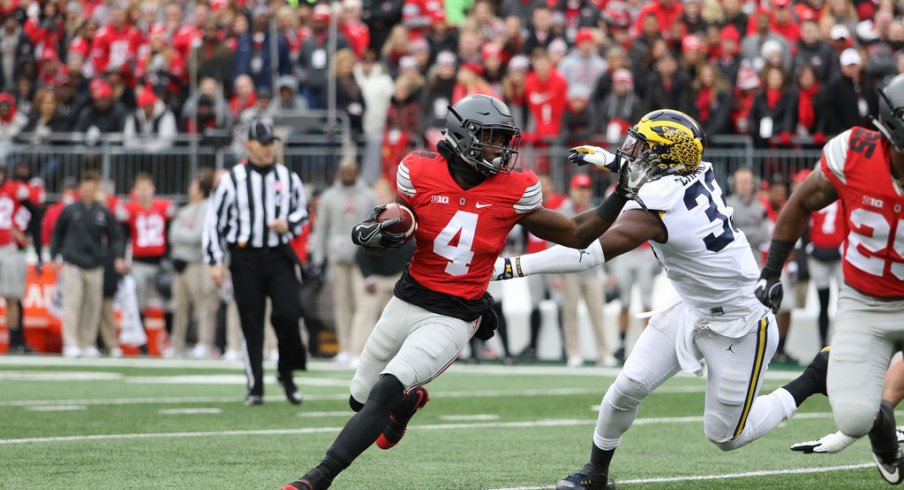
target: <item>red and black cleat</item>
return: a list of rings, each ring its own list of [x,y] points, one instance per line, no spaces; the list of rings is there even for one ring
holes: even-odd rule
[[[408,393],[408,399],[415,400],[413,397],[417,397],[413,407],[410,412],[403,418],[395,414],[390,415],[389,422],[381,435],[377,438],[376,443],[379,448],[385,450],[393,448],[404,436],[409,422],[416,412],[425,406],[429,400],[429,395],[426,387],[420,386]]]

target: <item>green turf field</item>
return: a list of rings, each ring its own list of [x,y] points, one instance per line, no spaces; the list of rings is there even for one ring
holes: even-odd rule
[[[316,464],[350,414],[346,400],[351,371],[315,361],[310,371],[296,378],[307,397],[301,408],[287,404],[268,367],[266,404],[245,408],[242,367],[213,362],[138,360],[68,360],[52,357],[0,357],[0,489],[72,488],[77,489],[276,489]],[[388,452],[372,447],[335,481],[334,489],[551,489],[559,478],[582,466],[588,456],[596,415],[595,408],[616,371],[600,368],[456,366],[429,386],[432,402],[415,418],[403,443]],[[614,459],[611,476],[627,488],[757,489],[762,488],[881,488],[886,486],[871,463],[868,443],[863,440],[838,455],[804,455],[788,451],[791,443],[814,438],[834,430],[826,399],[811,399],[795,419],[745,448],[725,454],[706,440],[702,429],[703,381],[690,377],[677,377],[647,399]],[[791,372],[770,372],[764,390],[780,386]]]

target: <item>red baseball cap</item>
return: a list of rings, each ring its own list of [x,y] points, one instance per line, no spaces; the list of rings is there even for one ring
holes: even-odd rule
[[[111,85],[105,80],[99,79],[95,79],[89,84],[89,88],[91,93],[92,99],[97,100],[103,98],[113,98],[113,91]]]
[[[579,173],[571,177],[570,186],[572,188],[591,188],[593,183],[591,178],[587,174]]]
[[[589,28],[582,28],[578,30],[576,35],[575,42],[576,45],[580,45],[581,43],[586,41],[593,42],[595,41],[595,38],[593,30]]]
[[[137,107],[143,107],[149,105],[154,105],[157,101],[157,97],[152,90],[148,88],[144,88],[141,93],[137,100]]]

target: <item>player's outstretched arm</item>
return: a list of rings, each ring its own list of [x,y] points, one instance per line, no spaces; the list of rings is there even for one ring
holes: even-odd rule
[[[556,245],[543,251],[513,258],[498,258],[494,266],[493,280],[502,280],[538,274],[578,272],[598,266],[609,260],[635,248],[649,240],[665,241],[665,233],[661,223],[652,213],[634,209],[623,213],[601,238],[595,241],[588,248],[578,249]]]
[[[757,298],[765,305],[777,312],[782,300],[783,294],[780,278],[782,269],[796,242],[803,234],[812,212],[819,210],[837,200],[839,196],[835,188],[824,174],[821,168],[816,168],[792,195],[780,214],[773,233],[768,255],[755,291]]]

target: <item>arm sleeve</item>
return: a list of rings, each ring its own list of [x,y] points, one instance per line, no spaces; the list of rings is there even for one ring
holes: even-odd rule
[[[587,249],[577,249],[556,245],[540,252],[520,256],[510,259],[514,277],[525,277],[530,275],[581,272],[599,266],[605,262],[604,254],[599,240],[595,240]],[[498,277],[504,266],[505,259],[499,258],[494,269],[494,279]]]
[[[68,227],[69,216],[68,207],[62,210],[53,228],[51,238],[51,260],[53,260],[57,255],[61,253],[62,243]]]
[[[229,212],[234,200],[234,190],[232,186],[231,171],[223,175],[212,199],[208,206],[205,221],[202,242],[206,261],[211,265],[222,264],[224,259],[224,249],[221,235],[228,219]]]
[[[107,210],[104,211],[108,214],[107,227],[107,235],[109,242],[111,251],[115,259],[120,259],[124,258],[125,252],[125,243],[124,234],[121,225],[115,220],[113,215]]]
[[[304,191],[303,183],[296,173],[290,171],[291,186],[292,192],[290,199],[290,209],[292,210],[288,215],[287,220],[289,224],[290,231],[297,236],[300,232],[300,228],[308,216],[306,197]]]

